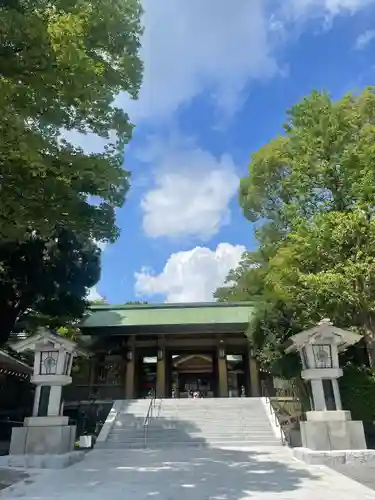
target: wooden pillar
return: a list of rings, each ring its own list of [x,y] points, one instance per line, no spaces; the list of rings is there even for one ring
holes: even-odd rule
[[[228,377],[227,370],[226,353],[224,344],[220,344],[217,349],[218,368],[219,388],[219,397],[228,397]]]
[[[166,394],[166,352],[165,345],[158,345],[157,357],[156,390],[156,396],[159,398],[165,398]]]
[[[259,373],[258,366],[256,360],[252,355],[250,351],[248,355],[249,363],[250,387],[251,391],[250,396],[253,397],[259,397],[260,395],[260,388]]]
[[[98,361],[97,355],[93,355],[88,361],[89,365],[89,375],[88,386],[89,384],[88,390],[89,398],[93,397],[95,393],[95,386],[98,374],[97,375]]]
[[[126,350],[126,368],[125,389],[125,393],[126,399],[134,399],[135,375],[135,336],[131,336],[127,345]]]

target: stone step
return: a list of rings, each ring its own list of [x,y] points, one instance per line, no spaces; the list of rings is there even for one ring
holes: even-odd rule
[[[192,425],[187,426],[170,428],[165,427],[161,428],[151,426],[147,428],[148,432],[156,434],[179,434],[189,432],[199,432],[208,434],[213,431],[223,434],[230,434],[237,433],[242,434],[251,433],[256,434],[260,432],[270,432],[271,426],[264,425],[257,427],[225,427],[221,428],[215,426],[206,428]],[[143,432],[145,428],[141,427],[137,429],[124,427],[111,430],[113,435],[120,434],[133,434],[139,432],[139,433]]]
[[[150,427],[148,428],[147,432],[151,434],[160,435],[177,435],[187,433],[192,433],[209,434],[213,432],[216,434],[237,434],[241,435],[248,434],[270,433],[272,429],[269,427],[256,428],[256,429],[251,428],[241,429],[228,429],[224,428],[222,429],[215,427],[208,429],[204,429],[193,426],[188,427],[190,428],[170,429],[158,429]],[[116,431],[112,431],[110,435],[127,435],[140,434],[144,433],[144,428],[139,429],[117,429]]]
[[[256,447],[271,446],[275,447],[282,446],[279,439],[275,434],[269,421],[262,399],[252,399],[238,398],[240,399],[174,400],[164,400],[157,402],[156,406],[152,411],[152,416],[146,429],[146,449],[157,449],[187,447],[236,447],[241,446]],[[144,422],[149,406],[149,401],[130,403],[124,402],[120,409],[113,426],[105,443],[98,443],[99,447],[106,449],[143,449],[145,445],[145,431]]]
[[[177,436],[173,438],[167,437],[146,436],[147,442],[160,443],[182,442],[189,441],[205,441],[209,442],[216,441],[252,441],[256,442],[269,441],[277,441],[277,438],[267,435],[258,435],[260,436],[250,435],[245,436],[231,435],[223,436],[219,434],[218,435],[202,436],[203,435],[185,436]],[[144,436],[134,436],[126,439],[109,437],[107,443],[127,443],[137,441],[144,440]]]
[[[265,416],[260,414],[258,415],[235,415],[237,414],[229,415],[213,415],[209,413],[202,415],[189,414],[185,413],[175,414],[166,414],[162,412],[157,415],[151,416],[152,419],[168,420],[183,419],[192,419],[205,422],[212,421],[230,422],[234,420],[237,421],[250,421],[254,422],[259,421],[265,421]],[[118,420],[132,420],[133,416],[123,417]],[[141,417],[145,419],[145,416]]]
[[[211,419],[210,417],[203,419],[197,419],[193,417],[182,417],[174,419],[166,419],[161,417],[150,418],[150,425],[161,426],[167,426],[182,425],[188,422],[194,422],[197,424],[204,426],[221,425],[225,426],[229,425],[236,426],[254,426],[268,424],[269,420],[264,419],[231,419],[230,421],[222,419]],[[117,426],[138,427],[144,425],[145,418],[137,420],[129,419],[116,419]]]
[[[146,434],[147,438],[151,440],[166,441],[177,441],[193,439],[197,438],[206,440],[213,439],[221,438],[224,440],[230,439],[245,440],[249,439],[253,440],[274,439],[278,439],[270,433],[265,433],[255,434],[249,433],[241,435],[235,433],[231,434],[223,434],[219,433],[205,434],[195,433],[197,434],[193,434],[167,435],[152,435]],[[107,440],[109,442],[125,442],[130,441],[136,439],[143,439],[145,434],[136,434],[134,435],[127,435],[109,436]]]
[[[170,437],[189,435],[200,435],[204,436],[217,435],[221,435],[225,436],[230,435],[238,435],[239,437],[251,435],[274,435],[272,428],[265,428],[254,430],[253,429],[235,430],[220,429],[214,428],[208,430],[204,430],[197,428],[189,428],[180,430],[176,429],[171,429],[159,430],[150,428],[146,431],[149,436],[172,436]],[[136,435],[144,435],[145,431],[143,428],[135,431],[130,432],[126,430],[118,432],[111,432],[110,437],[125,437]]]
[[[177,416],[193,416],[197,418],[208,418],[208,416],[215,418],[224,418],[228,419],[228,417],[236,416],[236,418],[264,418],[264,412],[261,411],[257,412],[242,412],[240,411],[236,412],[232,411],[224,412],[216,412],[204,411],[206,412],[180,411],[166,412],[162,410],[159,412],[153,413],[154,416],[159,416],[165,418],[171,418]],[[126,415],[119,415],[122,416],[126,417]]]
[[[208,414],[213,416],[227,418],[234,415],[241,417],[259,417],[257,418],[264,417],[264,413],[260,411],[256,412],[245,412],[241,411],[235,412],[236,411],[216,412],[211,412],[207,411],[203,412],[183,411],[174,411],[168,412],[161,410],[160,412],[156,412],[156,415],[165,416],[163,417],[180,415],[182,416],[186,415],[190,415],[200,417],[207,416]],[[127,415],[133,415],[132,413]],[[125,414],[120,416],[126,416]]]
[[[218,426],[222,428],[247,428],[270,427],[270,420],[260,419],[255,420],[243,419],[233,420],[229,422],[225,420],[212,419],[208,418],[203,420],[187,417],[183,418],[170,419],[158,418],[148,420],[150,426],[161,429],[178,428],[183,428],[190,424],[205,428],[210,428],[213,426]],[[132,420],[121,419],[115,421],[114,429],[123,428],[135,429],[142,428],[145,424],[145,419],[140,419],[136,421]]]
[[[270,440],[256,441],[240,441],[236,440],[228,441],[221,441],[219,440],[211,442],[203,441],[185,441],[169,443],[162,442],[155,444],[146,442],[146,447],[143,441],[132,443],[110,443],[110,449],[145,449],[153,450],[177,448],[183,448],[194,447],[209,448],[232,447],[236,448],[249,447],[259,448],[266,447],[273,447],[277,448],[281,446],[279,441]],[[108,447],[102,445],[97,447],[108,449]]]

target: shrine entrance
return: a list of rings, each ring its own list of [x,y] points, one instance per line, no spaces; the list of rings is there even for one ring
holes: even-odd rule
[[[218,377],[215,356],[213,352],[193,353],[188,353],[169,353],[169,358],[168,363],[169,367],[168,388],[168,397],[174,397],[185,398],[189,397],[189,392],[200,391],[201,395],[206,398],[213,397],[217,395]]]
[[[90,313],[80,327],[83,335],[89,336],[90,340],[87,344],[93,353],[84,372],[73,375],[77,382],[65,393],[65,398],[80,404],[84,400],[90,402],[92,393],[96,395],[96,401],[144,398],[154,391],[158,398],[187,397],[190,391],[199,390],[205,398],[220,397],[260,396],[259,371],[250,344],[244,333],[252,313],[252,305],[244,303],[235,304],[217,303],[195,304],[140,304],[120,306],[98,305],[90,307]],[[67,392],[71,392],[72,396],[68,398]]]

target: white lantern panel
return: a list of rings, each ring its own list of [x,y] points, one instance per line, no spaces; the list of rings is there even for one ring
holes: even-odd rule
[[[315,364],[315,368],[320,369],[328,369],[333,367],[332,362],[332,350],[331,345],[325,344],[313,344],[313,352]]]
[[[64,371],[64,375],[69,375],[70,366],[71,362],[71,353],[67,353],[65,354]]]
[[[59,352],[55,350],[56,351],[41,351],[40,356],[40,375],[55,375],[57,372],[57,366],[59,354]]]

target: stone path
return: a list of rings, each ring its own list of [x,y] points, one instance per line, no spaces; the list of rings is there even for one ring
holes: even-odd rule
[[[339,472],[356,481],[374,490],[375,490],[375,464],[371,463],[356,463],[352,464],[337,464],[332,466],[332,468]]]
[[[23,480],[23,481],[28,480],[29,476],[26,472],[23,471],[6,468],[0,468],[0,490],[1,490],[8,487],[13,484]]]
[[[89,453],[83,461],[67,469],[51,471],[40,471],[29,478],[27,483],[18,483],[0,493],[0,499],[55,500],[254,500],[330,500],[375,500],[375,492],[332,470],[322,466],[308,466],[293,459],[289,450],[281,448],[245,449],[175,449],[152,451],[109,451],[99,450]]]

